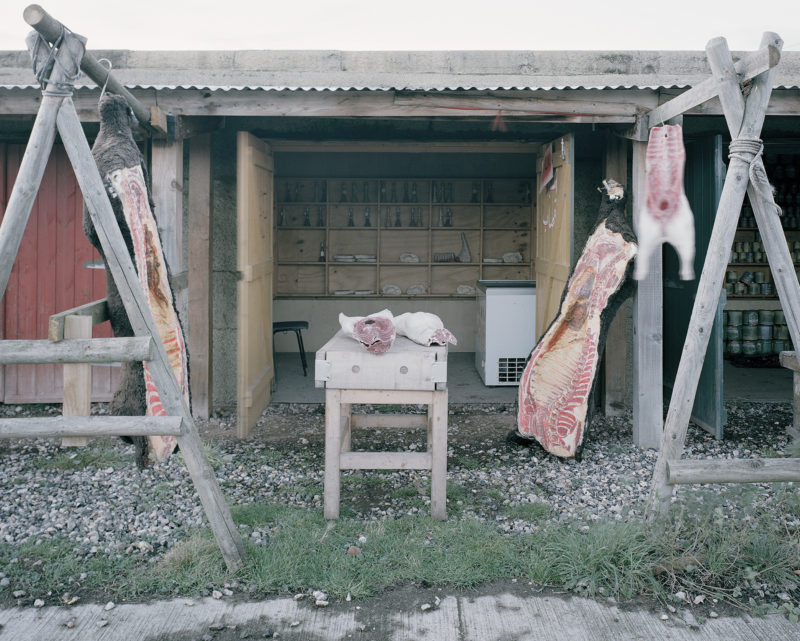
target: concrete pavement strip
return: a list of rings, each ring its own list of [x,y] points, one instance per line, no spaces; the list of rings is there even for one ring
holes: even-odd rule
[[[424,597],[405,606],[395,603],[390,605],[380,597],[359,602],[336,603],[328,607],[316,607],[310,599],[277,598],[253,601],[178,598],[141,604],[122,604],[107,612],[102,604],[0,609],[0,641],[173,641],[262,639],[272,631],[284,640],[325,641],[356,639],[360,641],[392,641],[429,639],[433,641],[535,641],[539,640],[610,641],[665,639],[672,641],[797,641],[800,637],[800,626],[777,614],[764,617],[722,615],[689,625],[678,612],[672,613],[610,605],[579,597],[570,597],[500,593],[480,596],[444,596],[437,605],[431,595],[430,608],[423,609]]]

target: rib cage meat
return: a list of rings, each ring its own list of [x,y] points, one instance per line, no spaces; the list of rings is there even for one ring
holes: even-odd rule
[[[611,298],[625,281],[627,269],[637,250],[636,243],[608,227],[607,218],[602,220],[590,237],[567,285],[558,315],[534,349],[520,381],[519,396],[518,430],[522,436],[535,439],[548,451],[560,457],[574,457],[582,444],[590,395],[596,375],[602,341],[601,317]]]

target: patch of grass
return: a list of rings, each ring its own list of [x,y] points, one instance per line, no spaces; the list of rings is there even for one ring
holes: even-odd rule
[[[466,456],[459,456],[456,461],[456,467],[468,470],[472,470],[477,469],[483,465],[481,460],[477,458]]]
[[[535,501],[533,502],[520,504],[511,509],[511,517],[526,520],[532,522],[542,521],[547,519],[551,515],[552,509],[548,504],[541,502]]]
[[[110,467],[117,469],[133,464],[133,457],[130,453],[126,453],[121,447],[113,445],[108,442],[100,441],[98,442],[90,442],[86,447],[71,448],[63,448],[51,457],[41,457],[35,460],[32,465],[44,470],[50,470],[67,471],[85,468],[105,468]]]

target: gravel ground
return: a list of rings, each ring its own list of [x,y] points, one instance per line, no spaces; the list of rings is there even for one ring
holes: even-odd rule
[[[75,554],[87,559],[97,554],[140,554],[155,560],[205,518],[180,455],[140,473],[133,464],[133,448],[116,439],[98,440],[86,449],[62,449],[51,439],[0,442],[0,487],[4,498],[0,507],[0,540],[13,544],[64,536],[75,542]],[[475,516],[508,533],[528,533],[540,527],[542,519],[577,521],[580,528],[602,519],[637,519],[643,515],[656,453],[633,447],[630,415],[614,418],[596,417],[586,438],[583,461],[563,461],[534,448],[523,448],[506,443],[505,436],[514,426],[513,407],[451,407],[448,467],[449,515]],[[233,417],[221,416],[199,425],[222,487],[230,503],[274,502],[315,509],[322,509],[324,421],[321,405],[270,405],[247,441],[236,440]],[[725,440],[717,441],[695,426],[690,427],[685,456],[723,458],[782,455],[788,444],[786,429],[792,419],[789,404],[729,405]],[[420,471],[356,471],[343,473],[342,513],[366,520],[428,512],[428,474]],[[769,518],[783,523],[790,533],[800,532],[800,520],[779,510],[777,496],[797,485],[762,484],[748,485],[681,486],[678,502],[688,508],[721,509],[723,518]],[[354,449],[424,449],[424,433],[379,430],[354,433]],[[0,406],[0,415],[58,414],[59,406]],[[246,533],[256,545],[270,534],[259,530]]]

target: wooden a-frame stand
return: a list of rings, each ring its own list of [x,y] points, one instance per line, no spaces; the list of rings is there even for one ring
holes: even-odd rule
[[[800,481],[800,458],[786,458],[766,460],[680,461],[701,370],[722,288],[728,259],[735,233],[739,214],[746,191],[753,208],[775,285],[784,310],[793,344],[800,345],[800,288],[761,157],[760,135],[773,85],[774,69],[779,60],[782,41],[777,34],[766,32],[763,37],[760,50],[734,65],[726,40],[717,37],[708,43],[706,50],[713,77],[647,114],[647,129],[681,114],[688,109],[718,95],[732,139],[730,160],[673,390],[651,488],[650,516],[666,516],[675,484],[726,482],[761,482]],[[741,83],[751,78],[752,83],[745,99]]]
[[[46,340],[0,341],[0,364],[23,363],[89,363],[146,360],[167,415],[163,417],[55,417],[0,420],[0,438],[29,438],[75,436],[140,435],[175,435],[209,522],[228,568],[233,571],[240,566],[244,557],[243,545],[204,449],[197,429],[181,393],[138,279],[72,100],[71,79],[76,75],[84,55],[84,39],[64,29],[55,56],[55,60],[8,205],[0,229],[0,297],[4,296],[9,278],[58,129],[73,168],[135,335],[131,338]]]

